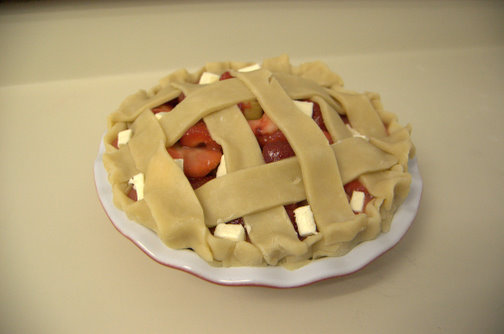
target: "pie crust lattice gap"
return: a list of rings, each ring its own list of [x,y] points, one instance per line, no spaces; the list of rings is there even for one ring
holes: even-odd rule
[[[376,238],[380,233],[388,231],[394,213],[408,194],[411,178],[406,165],[415,152],[410,136],[412,127],[399,125],[396,115],[384,110],[378,94],[353,92],[343,88],[343,81],[322,62],[305,63],[299,66],[292,66],[286,55],[262,61],[262,65],[240,62],[209,63],[195,73],[179,70],[162,79],[159,84],[149,91],[142,90],[128,97],[108,118],[108,129],[104,138],[105,150],[103,161],[112,187],[115,206],[124,211],[129,218],[151,229],[168,246],[175,249],[191,249],[214,266],[249,266],[282,265],[288,268],[296,268],[322,257],[344,255],[359,243]],[[305,218],[314,226],[305,234]]]

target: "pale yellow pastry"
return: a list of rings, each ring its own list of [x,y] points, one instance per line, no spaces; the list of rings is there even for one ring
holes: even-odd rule
[[[141,91],[127,98],[108,119],[108,130],[104,139],[106,150],[102,158],[113,190],[114,204],[132,219],[152,230],[169,248],[190,249],[214,266],[249,266],[282,265],[289,268],[295,268],[323,257],[344,255],[359,243],[376,238],[381,233],[389,230],[394,213],[408,195],[411,177],[407,169],[408,160],[414,156],[414,147],[410,138],[411,126],[400,126],[395,115],[384,110],[377,94],[355,92],[344,89],[342,79],[321,62],[313,62],[295,66],[291,65],[287,56],[264,60],[262,64],[238,62],[209,63],[197,72],[177,71],[164,78],[150,91]]]

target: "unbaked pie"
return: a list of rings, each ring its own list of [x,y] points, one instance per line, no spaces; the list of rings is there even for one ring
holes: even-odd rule
[[[408,195],[411,179],[407,169],[415,150],[410,138],[411,126],[400,126],[395,115],[383,109],[378,95],[374,93],[358,93],[344,89],[342,80],[322,62],[311,62],[296,66],[291,65],[286,55],[264,61],[261,65],[242,62],[210,62],[198,71],[179,70],[162,79],[159,84],[149,91],[142,90],[128,97],[108,119],[108,129],[104,138],[105,150],[103,160],[112,189],[115,206],[124,211],[128,217],[152,230],[169,247],[176,249],[190,249],[213,266],[282,266],[296,268],[323,257],[344,255],[359,243],[376,238],[380,233],[388,231],[394,213]]]

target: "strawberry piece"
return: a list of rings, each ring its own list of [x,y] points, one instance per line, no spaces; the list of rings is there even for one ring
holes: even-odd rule
[[[116,137],[112,143],[110,144],[117,149],[119,149],[118,142],[118,138]]]
[[[355,191],[359,191],[364,193],[365,194],[364,203],[364,209],[368,203],[374,198],[369,192],[365,186],[357,179],[356,179],[344,185],[344,189],[349,199],[351,198],[353,192]]]
[[[327,131],[327,129],[323,120],[320,107],[318,103],[311,101],[309,101],[313,103],[313,111],[312,118],[323,131]]]
[[[284,207],[295,230],[298,235],[299,240],[303,240],[307,237],[303,237],[299,236],[299,234],[298,227],[296,222],[294,210],[301,206],[308,205],[307,201],[302,201],[302,202],[287,204],[289,205],[284,205]]]
[[[207,176],[196,178],[188,178],[191,185],[193,189],[196,189],[200,187],[209,181],[215,178],[215,176],[211,175],[207,175]]]
[[[361,182],[357,179],[351,181],[344,185],[345,192],[349,195],[351,195],[353,191],[360,191],[369,194],[368,191]]]
[[[350,123],[347,115],[339,115],[341,119],[344,123],[344,124],[348,124],[349,125]]]
[[[150,110],[155,114],[162,112],[170,112],[174,107],[168,104],[165,104],[158,106]]]
[[[233,78],[233,75],[232,77],[229,71],[227,71],[225,72],[221,75],[219,79],[220,81],[229,79]]]
[[[294,210],[300,206],[296,203],[291,203],[293,204],[284,205],[284,207],[290,219],[296,230],[297,232],[297,223],[296,225]]]
[[[278,128],[274,122],[268,117],[266,113],[264,113],[260,119],[254,120],[248,120],[249,125],[256,136],[263,135],[271,134],[278,130]]]
[[[267,163],[278,161],[295,155],[294,151],[290,145],[287,141],[278,141],[274,142],[270,142],[264,145],[262,152],[263,154],[264,161]]]
[[[222,149],[220,145],[212,139],[204,122],[200,121],[186,131],[186,132],[180,139],[177,144],[167,148],[168,153],[175,159],[184,159],[184,173],[189,178],[193,178],[193,187],[198,187],[211,179],[199,180],[199,178],[205,177],[219,165],[222,154]]]
[[[279,130],[278,130],[270,134],[260,135],[256,137],[261,147],[264,147],[264,145],[270,142],[283,141],[287,141],[287,140],[284,134]]]
[[[184,159],[184,172],[187,177],[192,178],[200,178],[206,176],[219,165],[222,154],[220,151],[207,148],[194,148],[175,145],[166,149],[173,159]]]
[[[250,101],[246,101],[248,102],[239,102],[237,105],[242,112],[243,112],[248,109],[251,109],[252,107],[252,105]]]
[[[127,196],[131,199],[136,202],[138,199],[136,190],[134,188],[130,188],[132,189],[128,192]]]
[[[151,109],[151,111],[155,114],[162,112],[169,112],[175,108],[177,104],[181,102],[185,97],[186,96],[182,93],[176,98],[171,100]]]
[[[323,131],[323,132],[327,139],[329,143],[329,144],[333,144],[333,141],[331,136],[328,131]]]
[[[249,242],[250,242],[250,239],[246,228],[245,227],[245,225],[243,217],[239,217],[239,218],[234,219],[230,221],[228,221],[224,224],[230,224],[241,225],[245,228],[245,236],[246,234],[245,240]],[[214,232],[215,231],[211,229],[211,233],[213,234]]]
[[[176,145],[167,148],[167,150],[170,155],[173,159],[183,159],[184,157],[184,153],[183,148],[176,144]]]
[[[313,106],[313,111],[312,118],[324,133],[330,144],[334,143],[333,142],[332,138],[327,129],[323,119],[321,111],[320,106],[318,103],[311,101],[314,105]]]
[[[209,149],[203,148],[184,148],[184,173],[189,177],[202,177],[207,175],[219,165],[221,159],[222,153],[216,150]]]
[[[208,130],[204,122],[200,121],[194,125],[190,128],[187,131],[180,139],[179,141],[181,145],[189,147],[206,147],[217,150],[221,149],[220,145],[212,139]]]
[[[243,226],[244,226],[244,221],[242,217],[241,217],[234,219],[230,221],[226,222],[226,224],[239,224]]]

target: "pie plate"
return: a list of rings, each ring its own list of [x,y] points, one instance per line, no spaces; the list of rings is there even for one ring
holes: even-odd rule
[[[94,165],[95,182],[99,198],[106,213],[116,229],[129,239],[150,257],[161,264],[187,272],[205,280],[221,285],[238,286],[261,286],[279,288],[288,288],[304,286],[323,280],[353,273],[361,269],[398,243],[412,223],[418,209],[422,190],[422,182],[416,158],[409,161],[409,171],[412,175],[412,180],[410,192],[407,198],[395,214],[389,232],[380,234],[376,239],[362,243],[342,257],[332,257],[320,259],[312,262],[305,266],[295,270],[289,270],[282,267],[235,267],[227,268],[211,266],[192,251],[188,250],[174,250],[163,244],[154,232],[129,219],[124,212],[116,208],[113,203],[112,187],[108,181],[107,173],[103,165],[102,156],[104,152],[103,140],[100,145],[99,152]]]

